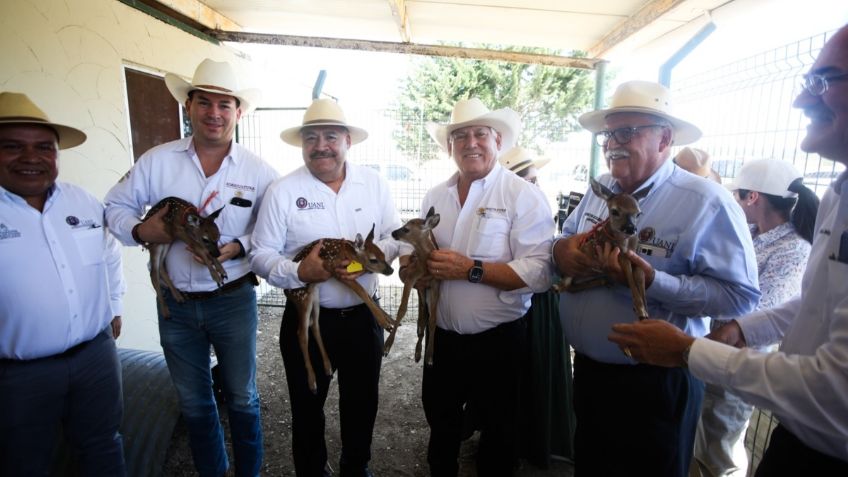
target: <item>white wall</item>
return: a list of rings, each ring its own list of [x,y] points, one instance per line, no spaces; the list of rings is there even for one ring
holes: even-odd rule
[[[248,59],[235,50],[207,42],[114,0],[2,0],[0,8],[0,91],[24,92],[55,121],[82,129],[89,136],[84,145],[60,153],[60,180],[78,184],[99,198],[132,166],[131,143],[123,66],[130,65],[157,72],[174,72],[190,79],[196,66],[205,58],[230,62],[247,73],[252,67]],[[124,330],[118,342],[121,347],[160,350],[154,296],[147,271],[147,254],[138,247],[127,248],[124,253],[124,273],[128,283],[128,292],[125,298]]]

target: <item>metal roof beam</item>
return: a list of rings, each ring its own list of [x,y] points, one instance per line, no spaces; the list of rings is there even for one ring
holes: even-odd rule
[[[401,40],[405,43],[411,43],[411,33],[409,25],[409,19],[407,13],[405,0],[388,0],[389,5],[395,22],[398,28]]]
[[[596,44],[588,50],[588,55],[594,57],[599,58],[617,45],[643,28],[686,1],[687,0],[652,0],[646,4],[621,24],[608,33]]]
[[[210,35],[220,41],[280,45],[342,49],[449,57],[534,64],[585,69],[595,69],[596,64],[605,60],[589,58],[584,58],[473,48],[393,42],[284,35],[230,31],[212,31]]]

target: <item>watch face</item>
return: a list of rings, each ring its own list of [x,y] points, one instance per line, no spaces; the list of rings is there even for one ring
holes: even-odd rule
[[[482,280],[483,272],[482,263],[476,260],[474,265],[469,271],[468,276],[468,280],[473,283],[478,283]]]

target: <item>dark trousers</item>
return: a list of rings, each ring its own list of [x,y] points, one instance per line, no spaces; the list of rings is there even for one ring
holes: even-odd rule
[[[809,447],[780,424],[772,432],[769,445],[755,473],[755,477],[794,477],[803,475],[814,476],[848,476],[848,462],[822,453]]]
[[[456,476],[458,472],[458,459],[463,430],[463,407],[473,401],[477,426],[481,430],[476,462],[478,476],[512,476],[517,460],[517,442],[521,367],[526,337],[526,323],[523,318],[477,334],[463,335],[437,328],[435,332],[433,366],[424,366],[422,388],[422,402],[430,430],[428,461],[432,476]]]
[[[0,360],[0,476],[47,476],[52,463],[51,459],[58,443],[60,426],[78,464],[79,474],[83,476],[125,476],[125,467],[120,427],[122,416],[121,368],[111,330],[109,327],[85,344],[61,355],[28,361]]]
[[[383,332],[365,304],[346,309],[321,309],[319,318],[322,338],[334,371],[338,372],[339,405],[342,451],[339,465],[342,476],[362,475],[371,457],[370,449],[378,405],[378,390],[384,338]],[[280,333],[280,347],[286,372],[292,412],[292,447],[296,475],[303,477],[322,476],[327,459],[324,406],[332,377],[324,375],[321,357],[311,330],[309,334],[309,349],[310,359],[316,373],[317,393],[313,395],[308,386],[303,356],[297,341],[297,314],[295,305],[287,305],[283,315]]]
[[[703,383],[684,368],[665,368],[647,365],[622,365],[601,363],[581,354],[576,354],[574,369],[574,402],[577,422],[575,438],[575,476],[618,476],[649,475],[655,477],[686,477],[693,450],[694,437],[704,391]]]

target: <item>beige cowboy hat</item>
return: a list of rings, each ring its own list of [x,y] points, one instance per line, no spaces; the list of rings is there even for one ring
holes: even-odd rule
[[[322,98],[314,100],[304,113],[302,125],[283,130],[280,134],[280,138],[288,144],[299,147],[302,146],[301,130],[311,126],[338,126],[346,128],[350,135],[352,145],[362,142],[368,137],[368,133],[363,129],[348,124],[345,117],[344,113],[336,101],[326,98]]]
[[[679,153],[674,157],[673,161],[682,168],[696,175],[703,177],[708,177],[712,171],[711,166],[712,159],[707,152],[697,148],[691,148],[687,146],[681,149]]]
[[[243,113],[250,113],[256,106],[261,96],[259,89],[241,89],[235,72],[230,64],[226,62],[217,62],[206,58],[198,66],[190,83],[175,74],[167,73],[164,78],[167,87],[171,94],[181,105],[185,103],[191,91],[198,90],[232,96],[238,99]]]
[[[673,115],[671,92],[664,86],[658,83],[645,81],[629,81],[618,86],[611,99],[609,108],[585,113],[578,118],[579,123],[585,128],[593,133],[597,133],[605,129],[605,120],[607,116],[616,113],[628,112],[649,114],[660,117],[670,122],[674,130],[674,144],[679,145],[689,144],[696,141],[701,137],[702,133],[698,127]]]
[[[81,144],[86,141],[86,134],[75,128],[51,122],[45,113],[32,102],[25,94],[9,92],[2,92],[0,96],[0,125],[29,124],[45,126],[55,130],[58,137],[58,149],[72,148]]]
[[[470,99],[461,100],[456,103],[451,114],[450,122],[446,124],[430,123],[426,127],[430,135],[439,145],[443,150],[448,151],[448,136],[452,131],[469,126],[490,126],[502,135],[502,150],[511,147],[514,143],[517,134],[521,129],[521,120],[517,113],[510,108],[503,108],[492,111],[477,98]]]
[[[516,146],[506,151],[500,155],[498,159],[501,165],[514,173],[518,173],[532,166],[538,169],[550,162],[551,158],[538,158],[534,160],[528,151],[522,147]]]

